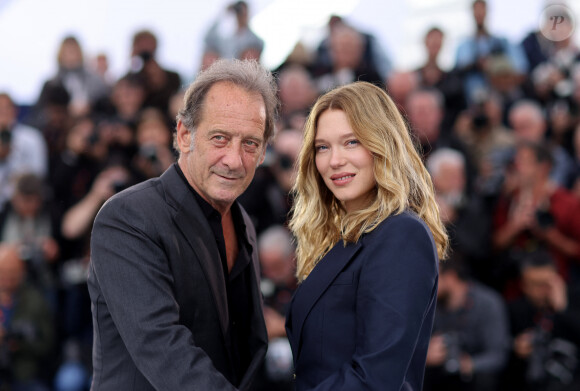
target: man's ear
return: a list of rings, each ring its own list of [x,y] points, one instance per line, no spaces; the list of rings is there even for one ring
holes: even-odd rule
[[[181,121],[180,119],[177,124],[176,130],[177,144],[181,153],[185,153],[190,152],[191,141],[191,137],[193,137],[193,135]]]

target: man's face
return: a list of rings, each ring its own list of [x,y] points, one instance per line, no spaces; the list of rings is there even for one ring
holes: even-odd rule
[[[545,266],[541,267],[530,267],[525,269],[522,274],[522,290],[526,296],[536,307],[541,308],[545,307],[548,303],[551,287],[550,281],[554,278],[556,272],[554,268],[549,266]]]
[[[442,120],[442,110],[439,108],[435,97],[427,93],[418,93],[410,97],[407,107],[407,111],[412,128],[415,131],[421,142],[435,142],[439,136],[440,131],[439,127]]]
[[[545,125],[542,119],[533,114],[531,111],[524,109],[520,109],[512,112],[509,117],[509,121],[515,135],[516,141],[524,141],[541,142],[545,133]]]
[[[42,204],[42,200],[41,196],[37,195],[27,195],[16,192],[13,196],[11,203],[18,215],[25,218],[32,218],[36,216],[41,208]]]
[[[0,129],[5,127],[9,127],[13,124],[16,119],[16,110],[13,104],[8,98],[0,96]]]
[[[259,93],[250,93],[240,87],[228,82],[218,82],[210,88],[205,98],[202,119],[193,133],[189,132],[180,121],[177,126],[178,142],[181,153],[179,164],[192,187],[219,212],[224,214],[239,195],[243,193],[252,180],[257,166],[264,161],[265,145],[264,135],[266,120],[266,111],[263,99]]]
[[[538,162],[538,160],[533,150],[525,147],[522,147],[518,149],[514,158],[514,168],[520,185],[525,186],[530,186],[537,182],[539,179],[549,175],[550,169],[547,163]]]
[[[479,27],[480,28],[484,26],[487,12],[487,7],[485,3],[483,2],[477,2],[473,4],[473,8],[472,8],[474,20],[478,28]]]

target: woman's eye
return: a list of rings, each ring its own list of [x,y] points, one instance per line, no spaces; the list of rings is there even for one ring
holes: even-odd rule
[[[316,146],[315,147],[315,152],[319,152],[327,149],[328,148],[324,145],[318,145]]]
[[[358,140],[354,139],[352,140],[348,140],[346,143],[346,145],[357,145],[361,143]]]

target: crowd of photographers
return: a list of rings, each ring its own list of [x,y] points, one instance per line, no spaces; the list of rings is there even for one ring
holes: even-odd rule
[[[405,116],[431,174],[441,212],[451,239],[452,255],[440,267],[438,305],[425,376],[425,390],[578,390],[580,385],[580,53],[572,36],[555,39],[541,29],[529,33],[522,42],[512,42],[487,30],[487,2],[478,0],[470,3],[475,30],[457,46],[455,67],[442,70],[437,61],[445,36],[444,28],[432,27],[424,36],[426,61],[415,70],[396,70],[375,36],[355,29],[337,15],[329,19],[327,35],[313,52],[300,43],[276,70],[281,104],[276,137],[248,190],[239,199],[253,218],[258,232],[270,349],[255,390],[291,390],[291,355],[284,331],[284,312],[295,288],[292,239],[285,225],[292,203],[293,167],[301,145],[304,121],[313,102],[325,90],[361,79],[385,87]],[[109,197],[131,185],[159,175],[176,160],[171,137],[185,86],[181,75],[163,68],[156,58],[157,38],[147,29],[133,35],[130,70],[117,80],[108,74],[106,54],[84,59],[81,45],[73,35],[63,39],[57,55],[58,72],[45,82],[34,105],[20,105],[5,93],[0,93],[0,391],[88,391],[91,369],[92,326],[86,281],[91,225],[98,210]],[[219,58],[259,59],[265,42],[248,27],[248,4],[239,0],[224,11],[237,22],[231,32],[219,27],[225,16],[221,15],[205,36],[202,69]],[[568,13],[550,27],[573,29]]]

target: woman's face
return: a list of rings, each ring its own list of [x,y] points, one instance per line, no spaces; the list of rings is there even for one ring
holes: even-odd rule
[[[327,187],[349,212],[365,208],[371,201],[376,184],[373,167],[373,156],[356,138],[345,113],[341,110],[326,110],[320,116],[317,123],[317,130],[314,141],[315,151],[315,163],[318,171]]]

